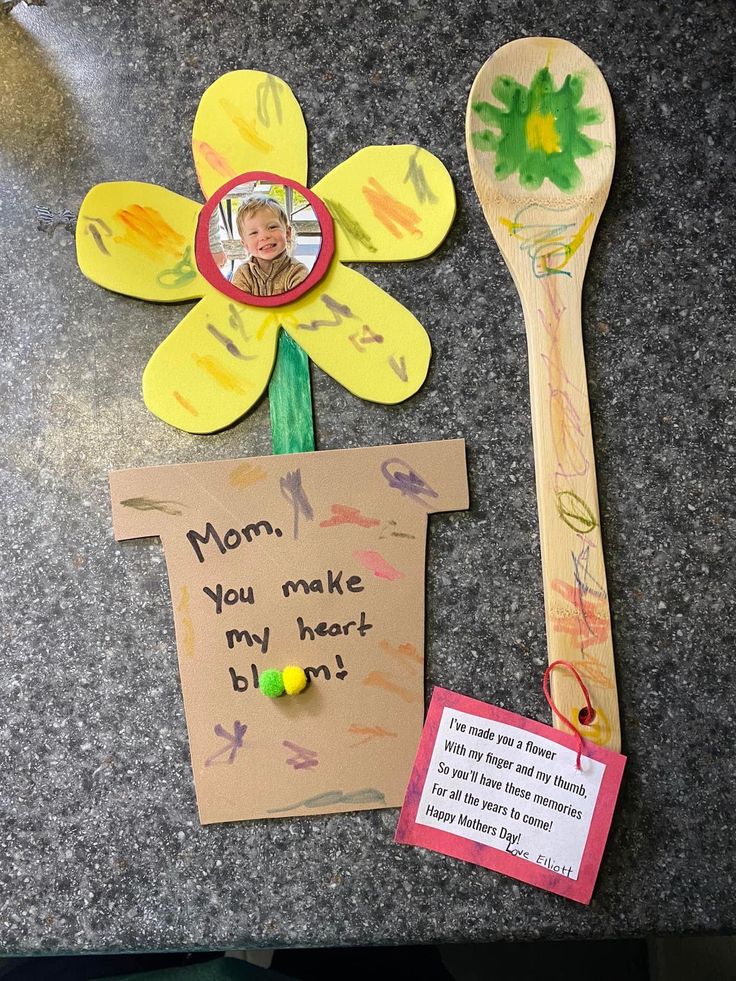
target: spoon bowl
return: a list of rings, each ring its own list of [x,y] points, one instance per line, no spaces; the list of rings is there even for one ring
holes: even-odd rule
[[[602,74],[592,60],[573,44],[556,38],[527,38],[506,43],[482,66],[471,89],[466,118],[466,142],[473,181],[486,218],[519,292],[526,328],[548,652],[550,663],[561,660],[573,666],[589,688],[596,714],[592,720],[583,712],[585,701],[573,672],[557,671],[551,674],[552,696],[561,714],[587,738],[610,748],[620,748],[620,727],[581,326],[581,291],[593,236],[610,189],[615,159],[615,125],[610,94]]]

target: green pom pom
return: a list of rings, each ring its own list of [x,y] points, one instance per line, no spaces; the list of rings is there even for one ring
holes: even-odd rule
[[[284,685],[281,671],[274,669],[269,669],[260,674],[259,679],[259,687],[263,694],[271,698],[276,698],[284,694]]]

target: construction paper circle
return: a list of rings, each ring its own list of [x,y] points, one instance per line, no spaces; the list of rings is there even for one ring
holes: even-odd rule
[[[327,271],[334,253],[334,231],[331,215],[321,200],[311,191],[294,180],[267,172],[255,171],[242,174],[230,180],[212,195],[200,212],[195,239],[195,258],[199,271],[215,289],[241,304],[264,307],[276,307],[285,305],[301,297],[319,283]],[[295,190],[311,205],[319,225],[321,236],[319,252],[312,268],[305,279],[293,288],[272,296],[260,296],[249,293],[230,282],[220,269],[210,244],[210,223],[215,210],[233,189],[245,184],[254,184],[266,182]]]

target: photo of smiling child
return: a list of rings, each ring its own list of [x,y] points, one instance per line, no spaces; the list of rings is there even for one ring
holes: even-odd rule
[[[304,281],[308,274],[307,266],[290,256],[295,243],[295,232],[282,205],[275,198],[260,194],[253,194],[243,202],[236,215],[237,231],[249,258],[235,270],[232,280],[233,285],[254,296],[272,296],[287,292]]]
[[[269,297],[287,293],[307,280],[319,256],[322,242],[322,231],[313,207],[296,188],[258,179],[235,186],[220,202],[211,215],[209,229],[209,247],[211,255],[223,277],[239,290],[255,297]]]

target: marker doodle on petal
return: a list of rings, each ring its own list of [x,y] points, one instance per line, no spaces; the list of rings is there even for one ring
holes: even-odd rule
[[[257,114],[260,121],[267,129],[272,125],[268,107],[269,100],[275,111],[277,123],[281,125],[283,120],[280,91],[283,86],[281,80],[270,74],[266,74],[265,80],[256,87]]]
[[[220,105],[237,129],[244,142],[248,143],[255,149],[264,153],[270,153],[273,149],[273,145],[261,137],[258,132],[255,120],[248,121],[242,116],[237,107],[227,99],[223,98],[219,100]]]
[[[224,335],[212,324],[209,322],[206,326],[207,331],[220,343],[225,347],[229,354],[238,359],[246,361],[252,360],[256,360],[256,355],[243,355],[235,343]]]
[[[365,353],[365,345],[373,343],[384,344],[384,337],[371,329],[368,324],[363,324],[361,330],[349,335],[348,339],[360,353]]]
[[[421,217],[413,209],[397,200],[374,178],[370,178],[362,191],[376,219],[382,223],[392,236],[398,239],[403,238],[402,228],[416,238],[422,237],[423,233],[418,227]]]
[[[197,273],[192,261],[191,252],[191,246],[187,246],[182,257],[174,266],[159,273],[156,278],[157,283],[163,288],[170,289],[178,288],[196,278]]]
[[[116,243],[129,245],[154,259],[165,254],[171,255],[177,260],[183,258],[187,245],[186,239],[166,222],[160,213],[154,208],[134,204],[117,212],[115,216],[127,229],[125,235],[115,238]]]
[[[243,341],[247,343],[251,338],[246,334],[242,317],[239,311],[234,303],[230,303],[228,307],[229,313],[228,323],[231,329],[238,334]]]
[[[95,223],[99,225],[103,232],[108,237],[112,237],[112,232],[108,224],[102,218],[86,215],[80,216],[90,223]],[[89,228],[85,231],[89,231]]]
[[[193,140],[193,148],[195,152],[195,167],[196,165],[196,155],[201,156],[208,165],[217,173],[228,180],[237,175],[234,169],[228,161],[216,150],[207,142]]]
[[[102,254],[109,256],[110,253],[103,239],[100,231],[95,223],[99,224],[100,228],[106,237],[112,237],[112,233],[108,225],[104,220],[97,218],[84,215],[82,217],[87,223],[84,234],[90,234],[96,245]]]
[[[103,254],[108,256],[110,255],[109,251],[104,243],[98,230],[93,226],[89,226],[88,230],[90,233],[98,248]]]
[[[208,356],[202,356],[192,352],[192,358],[197,366],[208,374],[219,386],[228,391],[243,395],[246,394],[246,390],[239,379],[221,365],[214,357]]]
[[[346,235],[351,244],[356,241],[371,253],[376,253],[377,249],[369,235],[350,212],[341,203],[325,198],[324,202],[335,221]]]
[[[309,322],[299,323],[295,326],[299,329],[315,331],[323,327],[337,327],[341,325],[344,319],[355,319],[355,316],[348,306],[340,303],[327,294],[323,294],[320,298],[322,302],[333,315],[333,320],[322,320],[316,319]]]
[[[174,390],[172,393],[177,402],[188,412],[196,417],[199,414],[195,407],[178,391]]]
[[[417,160],[421,148],[417,147],[410,158],[407,172],[404,178],[404,183],[410,181],[421,204],[426,203],[434,204],[439,200],[429,186],[423,167]]]
[[[393,355],[388,358],[388,363],[391,368],[400,379],[402,382],[408,382],[408,375],[406,367],[406,361],[405,356],[401,356],[398,363]]]

